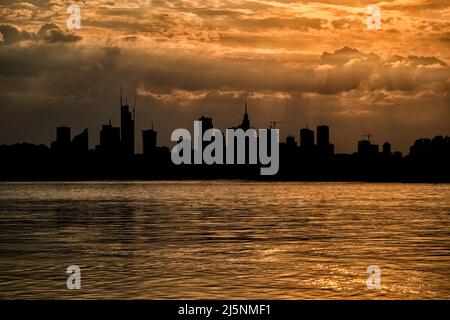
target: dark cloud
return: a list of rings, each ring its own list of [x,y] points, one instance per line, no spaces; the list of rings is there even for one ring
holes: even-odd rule
[[[341,66],[347,63],[352,59],[363,60],[368,60],[374,62],[378,62],[380,58],[378,55],[372,53],[370,54],[366,54],[356,49],[347,47],[344,47],[332,53],[324,52],[321,57],[321,62],[324,64],[332,64]]]
[[[450,32],[448,32],[446,33],[438,39],[441,41],[449,45],[450,45]]]
[[[36,34],[25,31],[22,31],[17,28],[14,26],[6,24],[1,24],[0,27],[0,32],[2,36],[3,40],[2,44],[9,44],[27,40],[33,40],[37,39]]]
[[[259,19],[257,18],[252,18],[236,19],[234,24],[234,26],[243,30],[262,31],[267,30],[282,29],[297,30],[320,29],[328,22],[325,20],[316,18],[298,17],[293,18],[279,17],[270,17],[268,18]]]
[[[408,62],[411,62],[412,65],[417,66],[435,65],[439,65],[443,67],[445,67],[448,65],[443,61],[441,60],[436,57],[432,57],[414,56],[409,56],[407,59]]]
[[[60,27],[55,24],[51,23],[47,23],[42,26],[37,33],[19,30],[18,28],[12,25],[4,24],[0,25],[0,34],[2,35],[3,41],[1,44],[6,45],[18,42],[31,40],[36,41],[42,40],[50,43],[63,42],[77,42],[83,38],[80,36],[63,31]]]
[[[30,41],[25,46],[16,41],[0,47],[0,130],[1,144],[24,140],[46,144],[54,137],[54,126],[61,124],[73,125],[75,133],[85,127],[90,128],[92,145],[98,141],[98,129],[111,115],[114,123],[118,124],[118,87],[122,85],[130,101],[139,94],[137,128],[147,127],[154,119],[160,134],[161,142],[167,144],[171,130],[177,127],[190,127],[193,120],[204,114],[214,117],[216,126],[224,128],[240,122],[243,99],[250,98],[252,123],[257,127],[265,127],[274,119],[286,121],[281,134],[297,134],[299,126],[327,123],[332,126],[338,151],[352,151],[354,140],[367,130],[381,138],[394,140],[404,150],[418,134],[448,133],[450,70],[444,62],[436,57],[411,56],[407,57],[396,56],[388,58],[347,47],[331,52],[326,52],[314,60],[296,64],[289,64],[274,58],[256,56],[252,59],[238,59],[233,57],[209,55],[200,49],[181,50],[177,48],[155,47],[151,50],[141,49],[138,38],[126,47],[87,46],[70,42]],[[53,30],[60,30],[54,25],[43,26],[37,34],[40,38]],[[406,131],[401,139],[395,140],[395,127]]]
[[[55,24],[51,23],[46,23],[48,24],[43,25],[38,32],[38,34],[40,38],[51,43],[60,42],[76,42],[82,39],[82,37],[74,34],[68,33],[64,31]]]
[[[364,21],[361,20],[363,19],[357,19],[353,18],[353,19],[346,18],[342,18],[340,19],[332,20],[331,23],[334,29],[341,29],[358,28],[360,29]]]
[[[435,10],[442,10],[450,7],[450,2],[447,0],[438,0],[440,1],[432,0],[422,0],[420,1],[407,1],[396,3],[396,1],[392,1],[394,3],[385,5],[384,8],[390,10],[402,10],[412,11]]]

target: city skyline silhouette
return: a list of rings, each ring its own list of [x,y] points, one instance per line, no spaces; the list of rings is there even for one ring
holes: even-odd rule
[[[25,143],[10,145],[0,145],[0,155],[10,166],[3,166],[0,179],[22,179],[87,179],[94,178],[105,179],[118,178],[122,179],[187,178],[244,178],[257,179],[255,165],[249,164],[249,140],[245,140],[245,164],[237,164],[227,167],[215,164],[209,166],[204,164],[188,166],[184,164],[177,166],[171,163],[170,148],[164,145],[158,145],[158,131],[153,127],[141,129],[139,137],[142,141],[142,152],[135,151],[135,139],[137,135],[135,128],[135,104],[131,110],[120,89],[120,127],[115,127],[109,118],[108,123],[102,125],[99,132],[100,142],[94,149],[89,148],[89,130],[85,129],[72,137],[71,127],[61,126],[56,128],[56,140],[51,142],[50,146]],[[281,161],[279,173],[275,175],[275,179],[288,180],[338,180],[423,181],[444,182],[449,180],[449,171],[445,163],[450,157],[450,136],[437,136],[432,139],[420,138],[410,147],[410,152],[406,155],[394,150],[389,142],[384,142],[381,146],[372,142],[372,134],[360,135],[366,139],[357,140],[355,152],[350,154],[336,153],[331,134],[332,130],[329,126],[322,124],[317,126],[315,131],[310,128],[299,128],[297,136],[289,134],[284,141],[278,143]],[[245,99],[242,122],[231,129],[241,129],[245,132],[253,128],[248,110],[248,101]],[[18,165],[17,160],[23,161],[31,158],[42,163],[45,170],[38,169],[21,171],[26,165]],[[199,119],[203,128],[202,135],[208,129],[214,128],[213,119],[202,115]],[[272,121],[269,130],[274,129],[279,122]],[[209,143],[203,141],[202,150]]]

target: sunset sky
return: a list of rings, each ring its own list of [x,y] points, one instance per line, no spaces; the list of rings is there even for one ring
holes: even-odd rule
[[[193,121],[203,115],[213,117],[214,125],[220,129],[238,125],[242,117],[244,102],[248,98],[251,125],[257,128],[267,128],[270,121],[284,121],[279,126],[282,139],[289,133],[299,139],[299,127],[327,124],[331,126],[331,138],[337,152],[354,152],[361,135],[371,133],[376,143],[391,142],[394,150],[406,152],[416,138],[450,133],[450,0],[435,0],[352,1],[348,0],[296,1],[187,0],[183,1],[133,0],[125,1],[103,0],[80,1],[81,15],[81,30],[66,31],[67,7],[76,2],[57,0],[0,0],[0,143],[28,142],[49,144],[55,136],[55,126],[64,124],[72,127],[72,134],[78,133],[85,127],[89,128],[91,148],[99,141],[99,127],[111,117],[113,124],[119,126],[119,86],[123,86],[129,105],[137,98],[137,151],[141,150],[140,128],[150,128],[152,120],[159,135],[159,144],[171,145],[169,139],[172,130],[182,127],[192,130]],[[377,5],[381,8],[382,30],[368,30],[366,23],[368,5]]]

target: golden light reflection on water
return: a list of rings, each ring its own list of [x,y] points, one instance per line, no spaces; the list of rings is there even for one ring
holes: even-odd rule
[[[391,298],[395,299],[450,298],[449,271],[450,227],[449,223],[450,201],[450,185],[418,184],[300,183],[264,183],[217,181],[206,182],[193,181],[189,182],[105,182],[71,183],[0,183],[0,298],[93,298],[246,299],[278,299]],[[66,290],[66,267],[73,264],[80,265],[82,274],[82,289],[75,291]],[[367,268],[370,264],[381,267],[381,290],[367,290]]]

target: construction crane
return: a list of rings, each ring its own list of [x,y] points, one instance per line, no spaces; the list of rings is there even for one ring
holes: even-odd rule
[[[371,141],[372,135],[370,134],[365,134],[367,135],[362,135],[362,137],[367,137],[367,139],[370,143]]]
[[[271,122],[270,123],[270,128],[272,129],[276,129],[276,125],[284,122],[282,121],[273,121]]]

